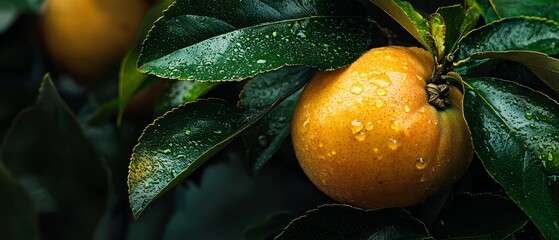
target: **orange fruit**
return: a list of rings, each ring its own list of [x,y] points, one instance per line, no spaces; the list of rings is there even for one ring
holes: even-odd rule
[[[421,48],[390,46],[370,50],[349,66],[335,71],[317,73],[305,88],[295,108],[292,124],[292,134],[293,146],[298,160],[305,173],[319,189],[337,201],[368,209],[411,206],[420,203],[430,196],[454,183],[467,169],[474,154],[470,133],[462,114],[462,94],[458,88],[451,86],[446,108],[439,109],[428,103],[427,83],[433,77],[435,63],[431,54]]]
[[[109,67],[117,65],[126,53],[133,45],[142,20],[150,5],[149,1],[141,0],[47,0],[44,4],[41,15],[41,28],[43,41],[46,51],[56,68],[70,75],[80,83],[86,85],[90,84],[107,71]]]

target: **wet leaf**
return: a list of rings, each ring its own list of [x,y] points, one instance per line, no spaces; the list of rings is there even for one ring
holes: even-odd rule
[[[476,59],[489,58],[499,59],[513,61],[524,65],[527,67],[556,93],[559,94],[559,60],[548,56],[548,55],[543,53],[531,51],[508,51],[506,52],[484,52],[473,54],[472,58]]]
[[[435,13],[433,14],[432,14],[429,20],[429,24],[430,34],[434,43],[433,45],[435,46],[437,59],[442,59],[445,53],[445,44],[446,32],[446,28],[444,20],[440,14],[436,13]]]
[[[216,82],[185,81],[172,81],[163,91],[163,92],[158,99],[156,106],[155,113],[157,116],[161,116],[166,112],[185,103],[191,102],[206,94],[214,88],[220,84]]]
[[[445,53],[453,53],[456,49],[458,42],[458,40],[474,28],[477,23],[480,14],[473,8],[464,9],[461,5],[453,5],[451,6],[442,7],[437,9],[437,13],[440,14],[444,21],[446,33],[445,44]]]
[[[364,12],[356,2],[343,2],[322,0],[306,1],[290,0],[277,2],[271,1],[266,3],[255,0],[235,1],[231,0],[223,1],[212,0],[208,1],[179,0],[165,12],[163,18],[156,22],[144,44],[138,65],[140,70],[166,78],[186,80],[219,81],[244,79],[288,65],[304,65],[327,69],[334,69],[348,64],[365,51],[369,41],[370,23],[366,20]]]
[[[525,213],[512,201],[500,196],[489,194],[479,194],[475,195],[469,194],[463,194],[455,197],[445,208],[432,228],[435,239],[505,239],[524,226],[529,220]]]
[[[522,16],[538,16],[557,21],[559,21],[559,2],[555,0],[534,0],[526,1],[504,0],[491,0],[492,5],[493,5],[496,12],[500,18],[506,18]]]
[[[370,239],[374,240],[391,239],[411,240],[426,239],[432,239],[429,235],[423,223],[412,217],[406,210],[394,208],[393,209],[369,210],[364,210],[345,205],[336,205],[324,205],[309,211],[304,215],[294,220],[286,227],[282,233],[275,238],[279,240],[286,239],[292,240],[297,239],[319,239],[326,240],[330,239],[334,240],[343,239]]]
[[[122,60],[119,76],[119,100],[118,105],[119,109],[118,116],[118,123],[120,123],[125,110],[126,105],[135,94],[138,93],[141,88],[150,76],[139,72],[136,67],[143,41],[146,37],[153,24],[158,18],[162,16],[162,11],[168,7],[173,1],[167,0],[159,4],[148,11],[142,22],[139,33],[136,38],[135,46],[127,54]]]
[[[259,89],[265,92],[273,88],[276,92],[276,98],[267,98],[267,104],[256,108],[238,109],[222,100],[217,99],[199,100],[181,106],[172,110],[156,120],[146,128],[138,141],[138,145],[134,148],[130,163],[128,180],[130,203],[134,216],[138,217],[148,204],[183,180],[211,157],[248,128],[252,126],[285,99],[301,88],[308,79],[289,78],[291,79],[278,80],[267,89]]]
[[[470,56],[475,53],[482,52],[496,52],[518,50],[536,51],[551,55],[559,53],[559,25],[555,22],[539,18],[531,17],[521,17],[515,18],[505,19],[486,25],[471,32],[462,39],[459,44],[459,50],[457,56],[459,67],[473,67],[485,62],[482,60],[470,60]]]
[[[39,239],[39,228],[37,214],[29,197],[20,184],[12,176],[0,161],[0,190],[2,193],[0,200],[0,225],[0,238],[5,239],[20,240]]]
[[[555,101],[540,93],[512,82],[493,78],[464,78],[466,89],[464,104],[465,117],[471,130],[475,149],[488,172],[505,190],[510,197],[530,218],[547,237],[559,236],[559,196],[556,189],[559,178],[559,128],[559,105]]]
[[[378,6],[389,15],[393,18],[409,32],[416,39],[427,49],[433,52],[435,51],[429,43],[428,37],[429,35],[429,28],[427,20],[423,18],[421,14],[415,11],[412,5],[408,2],[400,0],[389,1],[381,0],[368,0]]]
[[[16,178],[25,183],[39,182],[46,193],[36,196],[47,196],[53,200],[53,206],[48,206],[44,210],[53,209],[54,212],[49,211],[49,217],[42,218],[41,225],[48,224],[50,233],[56,233],[59,239],[90,238],[107,207],[110,180],[106,163],[86,137],[72,112],[59,96],[51,79],[47,75],[41,86],[36,103],[19,114],[5,137],[0,149],[0,159]]]
[[[239,80],[280,68],[286,65],[305,65],[330,70],[344,66],[350,63],[366,50],[369,35],[367,30],[369,25],[365,18],[345,17],[305,17],[307,18],[281,21],[235,30],[203,41],[191,46],[185,47],[159,58],[148,61],[140,61],[140,70],[152,74],[166,78],[185,80],[217,81],[222,80]],[[179,21],[184,25],[189,26],[195,24],[216,24],[220,20],[195,16],[188,16]]]
[[[466,0],[466,6],[473,9],[475,11],[480,14],[484,19],[486,24],[493,22],[499,19],[499,18],[493,7],[490,2],[490,0]]]
[[[248,148],[249,157],[252,163],[252,169],[255,173],[259,172],[262,168],[281,146],[285,139],[289,136],[291,128],[290,127],[293,110],[300,94],[300,90],[289,97],[264,117],[253,127],[246,132],[243,138]],[[315,71],[312,69],[304,67],[291,67],[272,73],[260,75],[249,81],[240,95],[240,100],[238,105],[243,108],[261,108],[270,104],[280,94],[273,85],[281,86],[287,84],[294,79],[304,79],[309,80],[313,75]]]

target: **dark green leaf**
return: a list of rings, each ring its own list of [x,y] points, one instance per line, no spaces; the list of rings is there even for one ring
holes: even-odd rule
[[[559,172],[559,128],[559,105],[555,101],[540,93],[508,81],[491,78],[464,78],[466,87],[464,106],[465,117],[471,130],[475,149],[488,172],[506,191],[512,200],[522,209],[547,237],[559,236],[559,196],[555,187]]]
[[[369,42],[370,23],[365,19],[363,10],[355,2],[318,0],[310,1],[291,0],[262,2],[257,0],[236,1],[232,0],[222,1],[215,0],[207,1],[179,0],[165,12],[163,18],[156,22],[144,44],[138,65],[142,71],[168,78],[194,80],[239,80],[288,65],[305,65],[328,69],[334,69],[348,64],[360,55],[366,48]]]
[[[163,1],[163,2],[149,10],[143,20],[138,34],[136,38],[135,46],[123,59],[120,70],[119,81],[119,100],[118,104],[119,108],[118,119],[118,123],[120,123],[127,104],[130,100],[140,89],[149,76],[138,71],[136,67],[143,41],[146,37],[153,24],[158,18],[162,16],[162,11],[168,7],[173,1]]]
[[[436,239],[505,239],[524,226],[529,220],[525,213],[513,202],[508,199],[499,196],[488,194],[481,194],[475,195],[469,194],[457,195],[440,215],[438,221],[436,222],[432,232]]]
[[[205,81],[232,80],[240,80],[288,65],[305,65],[328,70],[335,69],[350,63],[366,50],[369,36],[368,31],[369,22],[365,18],[347,17],[307,17],[305,18],[281,21],[235,30],[180,49],[163,57],[147,61],[141,61],[140,70],[160,77],[185,80],[201,80]],[[187,27],[196,24],[204,24],[208,21],[216,23],[221,20],[209,18],[203,19],[197,16],[187,16],[179,22]]]
[[[39,239],[39,228],[37,214],[29,197],[24,190],[8,171],[0,161],[0,192],[2,192],[2,196],[0,199],[0,223],[0,238],[4,239],[19,240]]]
[[[157,116],[163,115],[166,112],[185,103],[191,102],[206,94],[214,88],[220,84],[216,82],[185,81],[172,81],[163,91],[163,92],[159,97],[156,106],[155,112]]]
[[[479,17],[479,13],[473,8],[464,9],[461,5],[454,5],[452,6],[442,7],[436,10],[443,18],[446,29],[445,49],[445,53],[451,53],[455,51],[458,43],[459,39],[474,28],[477,23]]]
[[[551,55],[559,53],[559,24],[545,19],[530,17],[520,17],[518,18],[504,19],[479,28],[471,32],[462,39],[459,44],[459,51],[457,56],[459,64],[471,67],[479,64],[482,60],[472,61],[469,59],[472,54],[480,52],[522,50],[535,51],[545,53]]]
[[[473,54],[472,58],[476,59],[487,58],[491,58],[507,60],[517,62],[522,64],[529,68],[529,69],[554,91],[559,94],[559,60],[551,57],[543,53],[530,51],[509,51],[505,52],[484,52]]]
[[[268,215],[264,221],[253,225],[248,228],[243,234],[243,240],[264,240],[269,239],[273,237],[282,231],[284,227],[290,223],[296,216],[292,213],[283,211],[284,212],[276,212]]]
[[[415,38],[427,49],[434,53],[435,51],[429,43],[428,36],[429,38],[429,28],[427,20],[423,18],[420,13],[416,12],[411,4],[408,2],[400,0],[389,1],[381,0],[368,0],[378,6],[389,15],[393,18],[409,32]]]
[[[290,125],[294,108],[300,94],[299,91],[285,100],[276,108],[262,119],[244,135],[244,139],[249,151],[249,155],[253,163],[252,169],[255,173],[260,171],[262,168],[275,153],[290,133]],[[273,85],[282,85],[289,84],[289,79],[310,79],[314,73],[314,70],[303,67],[291,67],[267,74],[260,75],[249,81],[240,95],[239,106],[243,108],[251,108],[256,109],[268,106],[272,102],[281,94]]]
[[[286,212],[300,213],[319,204],[323,204],[326,200],[323,196],[306,177],[299,168],[293,168],[283,165],[274,164],[272,168],[265,169],[257,176],[250,176],[246,169],[241,145],[234,145],[235,149],[240,150],[237,154],[233,151],[223,152],[215,157],[222,162],[206,167],[198,187],[190,181],[187,187],[177,186],[177,208],[174,216],[168,225],[165,235],[166,239],[182,239],[186,235],[190,239],[240,239],[248,234],[253,237],[257,234],[276,234],[296,216],[292,216],[289,220]],[[261,226],[261,222],[271,213],[281,212],[286,214],[274,219],[282,222],[287,221],[284,226]],[[273,229],[279,227],[278,232],[273,232]],[[245,233],[246,228],[252,229]]]
[[[39,183],[47,193],[40,196],[50,196],[54,201],[54,212],[50,218],[45,218],[41,224],[48,223],[50,227],[49,231],[58,234],[59,239],[85,239],[91,237],[101,216],[105,212],[108,199],[109,185],[109,176],[107,167],[105,162],[85,136],[75,117],[59,96],[50,78],[46,76],[41,86],[40,93],[35,105],[21,112],[7,134],[0,148],[0,158],[15,177],[29,183]]]
[[[556,0],[532,0],[528,1],[506,0],[491,0],[492,5],[493,5],[496,12],[500,18],[506,18],[522,16],[537,16],[547,18],[552,20],[559,21],[559,2]]]
[[[383,209],[374,211],[370,210],[368,211],[356,208],[346,205],[339,205],[324,205],[309,211],[305,215],[298,218],[291,222],[280,235],[275,238],[279,240],[286,239],[292,240],[299,239],[319,239],[324,240],[353,239],[357,240],[364,239],[378,240],[387,239],[413,240],[424,239],[432,239],[425,228],[425,225],[418,220],[414,218],[406,211],[402,209]]]
[[[219,99],[200,100],[186,104],[172,110],[156,120],[146,128],[133,152],[130,164],[128,181],[130,202],[134,216],[138,217],[148,204],[165,192],[183,180],[222,148],[248,128],[253,125],[282,101],[303,85],[308,79],[291,78],[276,81],[267,87],[277,90],[276,99],[268,98],[268,105],[264,105],[258,108],[238,109]],[[270,91],[267,89],[260,89],[260,91]]]
[[[490,0],[466,0],[466,6],[473,9],[475,11],[480,14],[481,14],[484,19],[486,24],[493,22],[499,19],[499,18],[493,7],[490,2]]]
[[[434,43],[433,45],[434,45],[436,51],[436,55],[437,59],[442,59],[444,55],[446,50],[445,48],[446,28],[445,23],[443,18],[440,14],[436,13],[435,13],[433,14],[432,14],[429,20],[429,24],[430,34],[431,38]]]

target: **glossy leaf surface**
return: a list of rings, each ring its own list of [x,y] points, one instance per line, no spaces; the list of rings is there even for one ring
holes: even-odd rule
[[[491,78],[464,78],[466,89],[464,104],[465,117],[471,130],[475,149],[487,170],[496,181],[503,186],[510,198],[522,209],[547,237],[559,236],[559,196],[556,190],[559,170],[559,128],[559,105],[555,101],[540,93],[508,81]]]
[[[356,208],[346,205],[324,205],[309,211],[305,215],[298,218],[291,222],[280,235],[275,238],[279,240],[312,239],[334,240],[341,239],[369,239],[373,240],[392,239],[410,240],[427,239],[432,239],[429,235],[423,224],[418,220],[412,217],[409,213],[402,209],[383,209],[374,211],[370,210],[368,211]]]

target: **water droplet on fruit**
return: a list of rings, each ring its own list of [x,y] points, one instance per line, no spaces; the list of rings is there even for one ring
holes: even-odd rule
[[[372,130],[374,128],[374,124],[373,126],[372,122],[367,122],[366,126],[365,127],[366,130]]]
[[[531,112],[527,112],[525,113],[525,117],[527,120],[531,120],[533,117],[533,113]]]
[[[303,124],[302,128],[302,132],[305,133],[307,133],[309,130],[310,126],[309,119],[306,119]]]
[[[404,106],[404,111],[406,112],[410,112],[411,108],[410,110],[410,107],[407,105]]]
[[[391,138],[388,143],[389,150],[390,149],[392,150],[396,150],[401,146],[401,142],[400,142],[396,139],[395,138]]]
[[[415,163],[415,168],[419,170],[421,170],[425,168],[427,164],[426,163],[424,159],[422,158],[418,158]]]
[[[339,98],[338,97],[337,102],[340,103],[344,102],[344,99],[343,98]]]
[[[323,143],[321,143],[323,142],[319,143],[319,147],[323,147]]]
[[[548,161],[553,161],[554,159],[554,157],[552,153],[550,152],[549,151],[547,158]]]
[[[376,154],[379,150],[378,148],[374,148],[373,150]]]
[[[366,138],[366,134],[364,132],[360,131],[358,133],[354,135],[355,139],[359,141],[364,141]]]
[[[355,119],[351,122],[351,130],[353,134],[355,134],[361,131],[363,128],[362,122],[359,121]]]
[[[363,90],[363,86],[359,83],[354,84],[351,88],[350,91],[350,92],[354,94],[360,94]]]
[[[331,152],[331,155],[335,155],[338,153],[334,150],[331,150],[330,154]]]
[[[375,101],[375,105],[377,108],[381,108],[383,105],[383,101],[381,100],[377,100]]]
[[[379,96],[383,96],[387,94],[387,90],[383,88],[379,88],[374,92]]]

